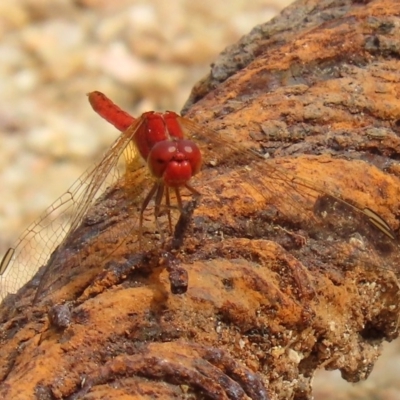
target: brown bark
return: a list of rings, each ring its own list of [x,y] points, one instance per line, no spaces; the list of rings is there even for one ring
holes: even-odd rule
[[[339,369],[349,382],[367,378],[380,352],[380,344],[398,337],[399,304],[398,267],[400,259],[397,242],[374,226],[363,209],[373,209],[398,233],[400,180],[398,163],[400,107],[399,16],[400,4],[396,1],[301,1],[296,2],[271,22],[259,27],[218,59],[209,76],[196,87],[186,108],[188,117],[248,147],[261,148],[274,159],[241,164],[233,157],[220,166],[209,162],[193,184],[203,195],[187,227],[180,252],[142,252],[121,233],[129,224],[129,200],[124,181],[108,192],[58,252],[65,252],[62,264],[54,263],[45,271],[47,284],[33,305],[38,278],[23,288],[17,295],[6,299],[1,308],[1,397],[9,399],[47,399],[238,398],[269,399],[311,398],[311,380],[316,368]],[[188,272],[188,288],[185,294],[172,294],[183,278]],[[103,256],[121,235],[121,245],[109,257]],[[99,235],[92,235],[95,224],[105,224]],[[268,176],[260,166],[262,162],[270,165]]]

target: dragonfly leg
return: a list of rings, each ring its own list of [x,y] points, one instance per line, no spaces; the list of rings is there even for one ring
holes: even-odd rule
[[[156,227],[159,232],[161,237],[161,241],[164,242],[164,234],[160,226],[158,219],[160,215],[161,209],[161,205],[164,194],[165,185],[161,182],[159,182],[157,186],[157,190],[155,196],[155,201],[154,212]]]
[[[172,234],[172,226],[171,213],[170,196],[169,192],[169,188],[167,185],[165,188],[166,207],[166,208],[168,216],[169,228],[170,234]]]
[[[179,187],[175,188],[174,187],[176,197],[177,205],[179,212],[182,213],[183,208],[182,203],[182,199],[180,193]]]
[[[143,215],[145,210],[149,204],[150,200],[154,197],[154,195],[158,189],[158,188],[160,184],[159,182],[155,182],[148,194],[146,196],[142,204],[140,212],[139,225],[139,243],[141,248],[142,242],[142,237],[143,219]],[[156,220],[157,222],[157,217]]]
[[[143,215],[152,198],[155,197],[154,215],[156,227],[160,234],[162,243],[165,239],[164,234],[160,226],[158,219],[160,215],[161,211],[161,206],[163,197],[165,192],[166,206],[168,217],[169,228],[171,235],[173,231],[172,227],[171,210],[171,206],[169,188],[161,181],[156,181],[144,200],[140,211],[139,230],[139,236],[140,248],[142,243]],[[180,192],[179,187],[174,188],[175,193],[177,202],[177,207],[181,215],[183,211],[183,207],[182,198]],[[193,195],[196,201],[202,194],[188,184],[185,184],[185,186]]]
[[[194,188],[190,185],[187,183],[186,182],[185,186],[193,195],[196,201],[201,197],[201,193]]]

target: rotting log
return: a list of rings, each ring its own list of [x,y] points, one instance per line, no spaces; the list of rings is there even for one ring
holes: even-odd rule
[[[381,231],[368,226],[368,216],[351,206],[374,210],[388,223],[397,237],[398,228],[400,183],[398,167],[400,106],[399,18],[400,4],[396,1],[297,1],[271,22],[260,26],[217,59],[209,76],[196,86],[186,108],[186,116],[247,147],[260,148],[270,155],[271,176],[260,176],[255,166],[247,169],[234,160],[220,168],[209,164],[193,183],[203,196],[189,224],[184,224],[183,245],[169,258],[159,251],[142,253],[126,239],[110,259],[103,256],[129,218],[129,200],[123,193],[124,182],[110,190],[66,243],[64,262],[51,268],[53,288],[32,304],[43,270],[16,295],[7,297],[1,307],[1,399],[187,398],[245,399],[288,399],[312,398],[311,380],[317,368],[339,369],[346,380],[355,381],[367,378],[380,352],[380,343],[395,339],[399,333],[398,239],[385,239]],[[298,185],[295,176],[313,183],[322,193],[307,210],[295,202]],[[185,294],[172,294],[169,279],[174,262],[188,272],[188,288]],[[261,188],[274,187],[272,171],[289,171],[295,191],[287,193],[290,183],[273,193],[259,195]],[[336,210],[337,219],[318,224],[332,207],[330,195],[349,201]],[[341,243],[336,241],[337,227],[355,226],[353,234]],[[314,231],[312,211],[320,207],[322,212]],[[104,224],[104,234],[93,235],[95,224]]]

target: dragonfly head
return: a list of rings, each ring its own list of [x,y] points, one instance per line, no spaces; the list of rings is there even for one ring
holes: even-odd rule
[[[172,187],[180,187],[186,183],[196,174],[200,171],[201,165],[201,153],[197,145],[193,141],[180,139],[181,140],[167,140],[156,143],[150,152],[147,160],[148,166],[153,176],[159,179],[163,179],[166,185]]]

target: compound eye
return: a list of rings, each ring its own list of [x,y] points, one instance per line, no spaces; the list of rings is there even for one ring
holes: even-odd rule
[[[177,151],[182,154],[184,159],[190,163],[192,170],[192,175],[196,174],[200,171],[202,162],[202,158],[200,150],[197,145],[193,141],[189,140],[181,140],[177,142]]]
[[[161,179],[168,165],[174,157],[177,151],[176,143],[168,140],[156,143],[151,150],[148,157],[147,162],[149,168],[153,176]]]

